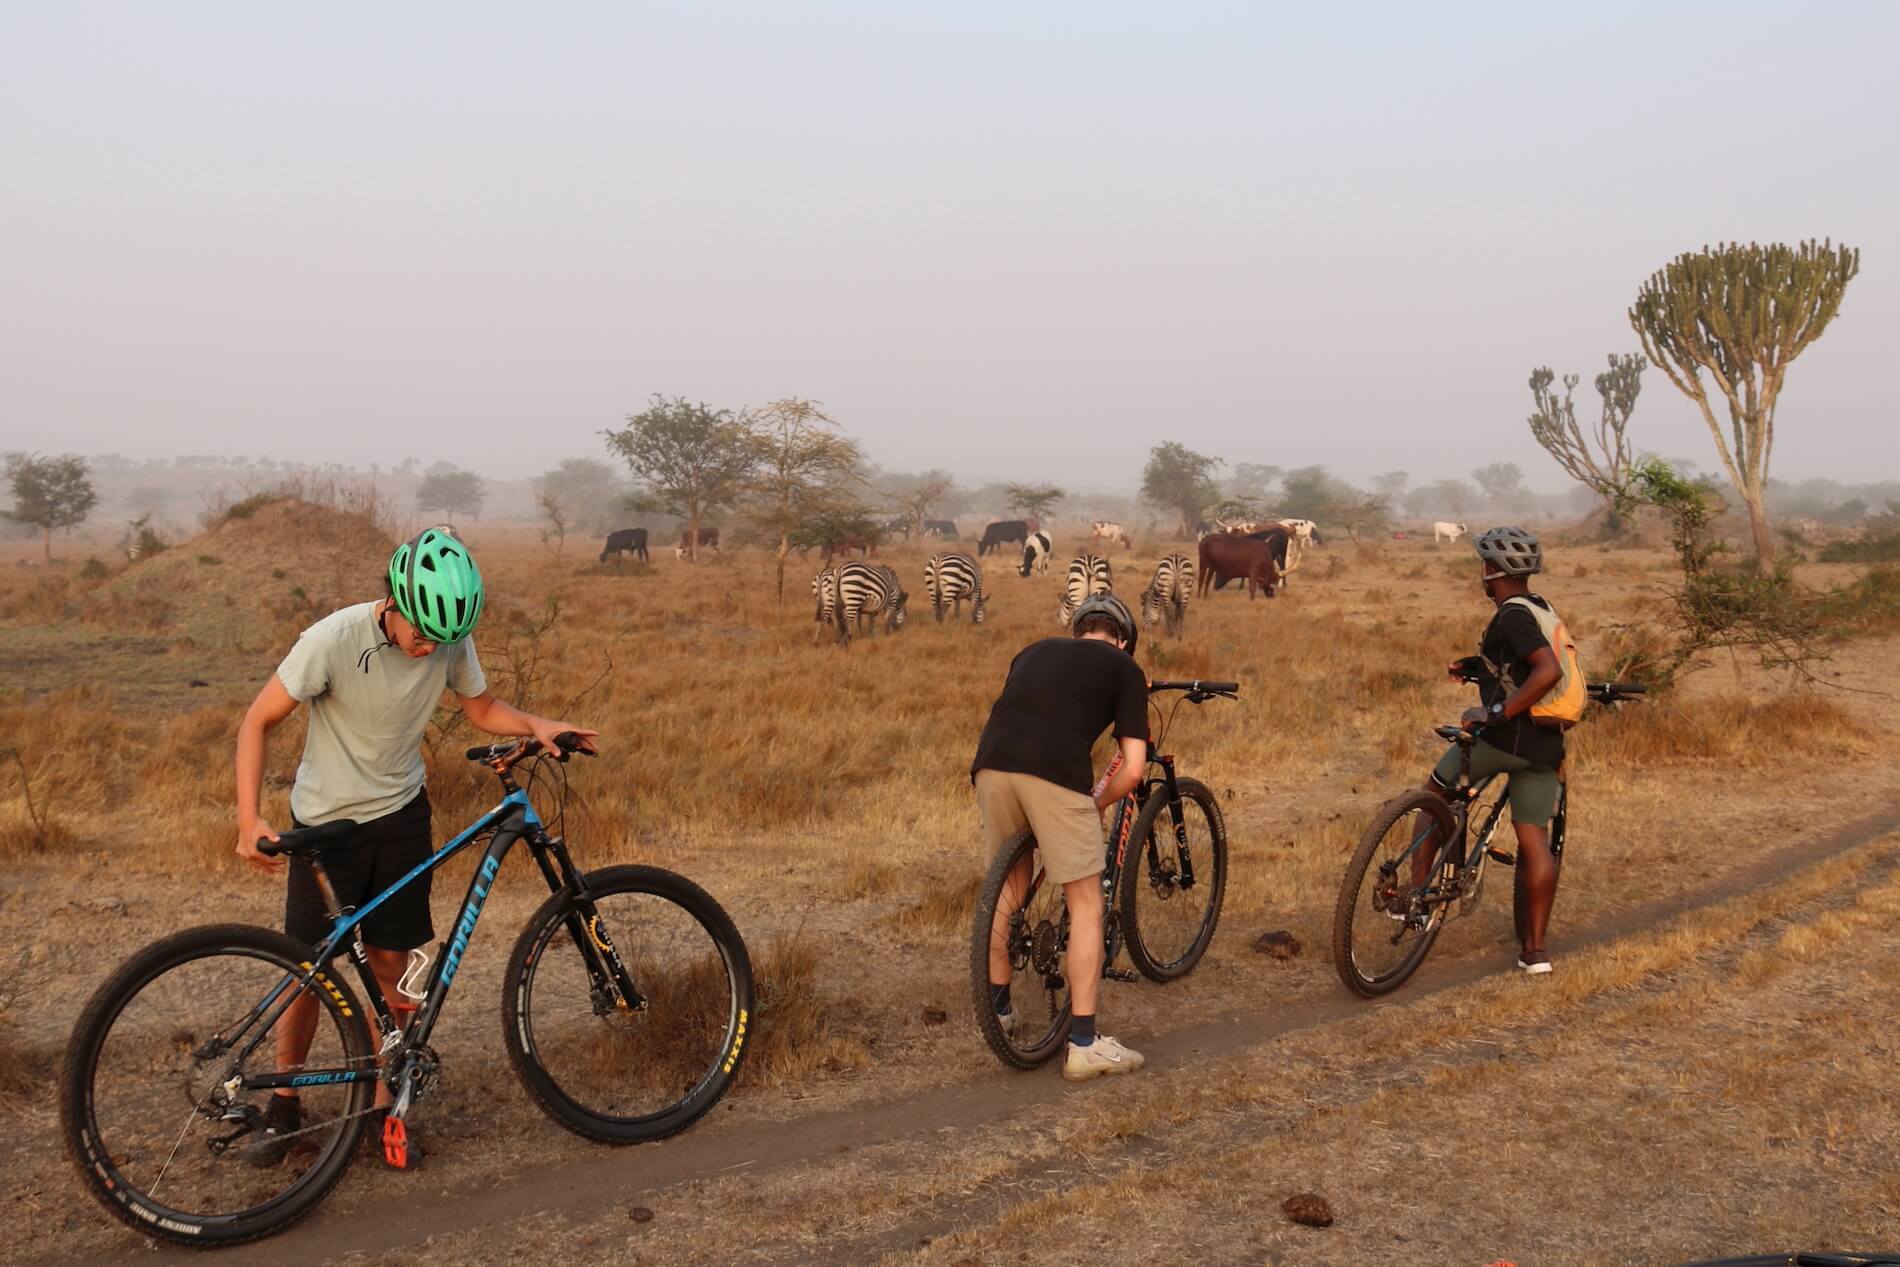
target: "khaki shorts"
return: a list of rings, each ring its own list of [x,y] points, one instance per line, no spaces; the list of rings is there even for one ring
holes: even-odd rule
[[[1474,782],[1498,774],[1507,775],[1507,791],[1513,822],[1527,826],[1547,828],[1554,816],[1560,790],[1560,777],[1552,767],[1533,765],[1523,758],[1505,752],[1479,739],[1472,747],[1470,773]],[[1434,769],[1432,779],[1439,787],[1448,789],[1456,783],[1461,765],[1461,754],[1457,744],[1452,744]]]
[[[1106,860],[1105,832],[1092,797],[1027,774],[985,769],[976,772],[975,783],[986,853],[990,855],[1026,830],[1034,833],[1048,879],[1062,885],[1102,873]]]

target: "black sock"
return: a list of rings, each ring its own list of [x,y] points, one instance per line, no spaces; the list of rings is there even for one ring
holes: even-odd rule
[[[1096,1017],[1092,1014],[1087,1015],[1073,1015],[1069,1041],[1076,1046],[1089,1046],[1094,1043],[1096,1036]]]
[[[1000,1016],[1009,1014],[1011,1010],[1010,983],[1005,983],[1000,985],[991,984],[990,989],[991,1000],[993,1013]]]

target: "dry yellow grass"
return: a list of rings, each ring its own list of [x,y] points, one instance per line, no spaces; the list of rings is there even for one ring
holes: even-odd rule
[[[966,764],[1011,655],[1032,638],[1054,634],[1054,583],[984,560],[993,599],[989,624],[932,623],[924,607],[901,634],[814,646],[802,574],[778,606],[765,558],[747,551],[695,567],[660,556],[650,568],[599,566],[578,540],[556,561],[520,529],[469,528],[496,599],[479,641],[499,693],[604,731],[601,759],[574,763],[566,832],[583,867],[638,860],[686,872],[729,907],[752,946],[767,1007],[737,1104],[769,1116],[994,1073],[964,1022],[969,901],[981,863]],[[242,624],[228,643],[155,620],[130,640],[74,580],[0,568],[0,658],[25,667],[0,685],[0,733],[23,752],[63,842],[50,850],[19,831],[25,802],[0,767],[0,851],[16,893],[0,909],[7,945],[45,950],[24,975],[76,984],[47,998],[17,1037],[42,1069],[90,984],[142,939],[211,918],[274,919],[279,890],[246,874],[231,855],[231,742],[240,709],[311,611],[288,606],[295,575],[228,543],[214,566],[178,546],[178,574],[200,584],[165,619]],[[1273,966],[1245,951],[1262,927],[1286,927],[1322,947],[1344,860],[1374,805],[1421,778],[1439,750],[1428,730],[1468,702],[1441,667],[1470,649],[1488,614],[1464,550],[1395,542],[1332,549],[1271,603],[1223,594],[1192,606],[1184,640],[1145,636],[1142,661],[1154,675],[1239,678],[1243,699],[1181,710],[1167,746],[1221,795],[1234,851],[1223,930],[1205,964],[1180,987],[1109,990],[1104,1012],[1132,1036],[1336,992],[1322,955]],[[1555,935],[1655,897],[1696,893],[1753,857],[1900,795],[1890,761],[1894,704],[1868,697],[1786,693],[1758,673],[1721,668],[1666,703],[1593,720],[1574,735],[1575,826]],[[1559,987],[1530,999],[1504,981],[1463,994],[1428,1026],[1375,1010],[1350,1041],[1368,1058],[1429,1060],[1493,1026],[1543,1024],[1564,1007],[1686,968],[1712,935],[1661,934],[1565,961]],[[504,1092],[474,1089],[506,1078],[486,1006],[460,1001],[441,1032],[456,1077],[430,1111],[483,1141],[451,1162],[469,1183],[503,1178],[513,1156],[575,1148]],[[1640,616],[1661,553],[1588,550],[1558,563],[1545,588],[1585,639],[1586,666],[1600,631]],[[427,751],[438,836],[494,802],[494,781],[460,759],[470,735],[447,712]],[[1205,1102],[1137,1092],[1068,1142],[1082,1148],[1178,1125],[1184,1102],[1215,1116],[1266,1107],[1249,1099]],[[472,958],[469,990],[483,990],[538,884],[514,858]],[[339,532],[316,565],[344,578],[334,601],[373,597],[382,560],[371,538]],[[1439,955],[1490,954],[1509,940],[1508,888],[1495,887],[1478,915],[1448,932]],[[267,804],[281,826],[303,725],[294,718],[275,741],[267,769]],[[131,919],[58,916],[61,904],[104,885],[135,900]],[[224,603],[237,568],[264,575],[285,609]],[[899,547],[888,558],[919,595],[924,548]],[[1114,558],[1121,589],[1135,587],[1159,552]],[[987,1158],[957,1155],[936,1182],[999,1172]],[[457,900],[467,870],[452,868],[437,887],[438,913]],[[1732,918],[1747,929],[1791,896],[1777,892]],[[56,1163],[22,1173],[50,1193],[65,1191]],[[917,1019],[922,1004],[946,1007],[953,1023],[926,1030]],[[141,564],[94,587],[126,594]],[[1767,960],[1743,968],[1764,989],[1777,983]],[[1842,654],[1883,663],[1888,650],[1861,645]]]

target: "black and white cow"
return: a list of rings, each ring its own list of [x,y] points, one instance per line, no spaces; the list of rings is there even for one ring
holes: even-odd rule
[[[611,556],[618,558],[622,553],[631,552],[643,563],[649,561],[648,546],[648,530],[643,527],[612,531],[607,535],[606,543],[599,556],[599,562],[605,562]]]
[[[1007,544],[1023,542],[1033,530],[1024,520],[994,521],[986,526],[978,545],[978,555],[982,556]]]
[[[931,597],[933,615],[938,622],[943,621],[945,609],[953,609],[957,617],[961,618],[961,604],[967,598],[972,601],[972,623],[980,624],[985,621],[988,596],[983,592],[981,567],[968,553],[935,553],[928,561],[925,568],[926,587]]]
[[[1149,585],[1141,594],[1141,616],[1145,624],[1151,625],[1163,621],[1165,632],[1170,636],[1180,636],[1184,633],[1186,612],[1194,583],[1194,564],[1181,553],[1171,553],[1161,560]]]
[[[1029,577],[1032,573],[1047,574],[1052,550],[1052,540],[1047,532],[1039,531],[1030,534],[1024,547],[1023,558],[1019,574],[1024,577]]]
[[[1112,573],[1109,561],[1105,558],[1091,554],[1085,554],[1074,559],[1069,566],[1058,609],[1058,623],[1066,629],[1071,625],[1075,612],[1086,598],[1093,594],[1112,591]]]
[[[923,536],[928,539],[951,541],[959,538],[959,528],[953,520],[934,520],[926,519],[923,524]]]

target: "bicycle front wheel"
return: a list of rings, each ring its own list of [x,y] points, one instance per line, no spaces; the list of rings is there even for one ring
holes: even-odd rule
[[[730,1086],[742,1063],[755,1008],[752,971],[744,941],[715,899],[683,876],[648,866],[616,866],[585,875],[586,898],[557,893],[536,912],[516,943],[503,984],[502,1017],[505,1043],[519,1077],[553,1119],[579,1135],[610,1144],[659,1140],[685,1129],[713,1107]],[[617,986],[616,960],[639,997],[632,1008]]]
[[[992,1051],[1005,1065],[1024,1070],[1040,1067],[1063,1049],[1072,1020],[1065,962],[1069,924],[1061,885],[1047,879],[1034,836],[1026,832],[998,849],[978,895],[972,930],[972,987],[979,1028]],[[1007,963],[1013,1002],[1009,1018],[997,1016],[992,1000],[992,973]]]
[[[1428,900],[1428,891],[1441,876],[1447,860],[1443,855],[1456,830],[1455,818],[1442,798],[1420,788],[1388,802],[1367,829],[1349,863],[1336,904],[1332,943],[1335,967],[1346,986],[1364,997],[1380,996],[1399,988],[1425,959],[1441,928],[1448,908],[1444,902]]]
[[[308,968],[311,950],[283,934],[258,927],[229,925],[193,929],[155,943],[129,961],[94,994],[77,1021],[62,1071],[59,1108],[65,1144],[87,1187],[109,1212],[142,1233],[194,1245],[232,1244],[279,1230],[313,1207],[341,1176],[356,1148],[373,1100],[375,1081],[336,1081],[337,1071],[374,1070],[375,1056],[359,1006],[345,981],[325,972],[306,993],[296,981]],[[299,1092],[300,1119],[292,1131],[266,1133],[266,1115],[275,1104],[271,1090],[242,1090],[245,1076],[278,1072],[277,1029],[294,1025],[300,1012],[314,1031]],[[286,1017],[284,991],[303,1001]]]
[[[1181,799],[1179,833],[1166,797],[1159,787],[1148,797],[1133,828],[1131,870],[1121,881],[1122,922],[1132,963],[1148,978],[1161,983],[1178,979],[1192,970],[1211,943],[1222,906],[1227,870],[1227,845],[1224,820],[1213,792],[1195,779],[1177,779]]]

